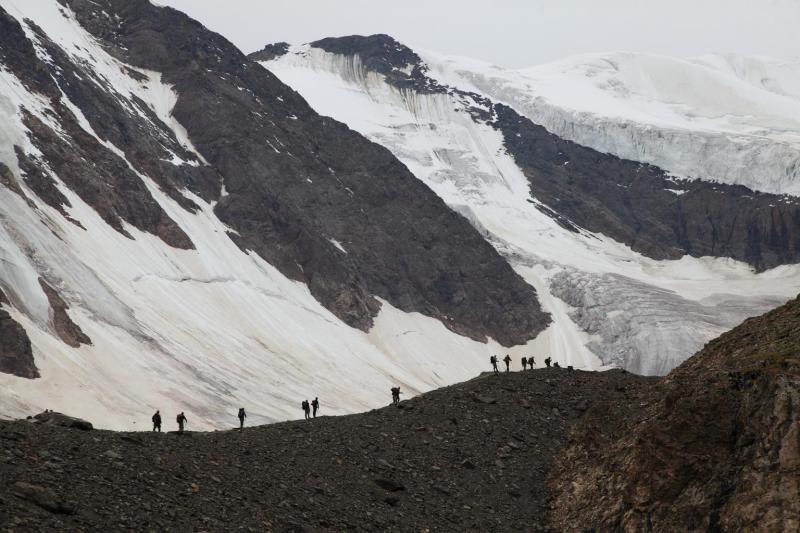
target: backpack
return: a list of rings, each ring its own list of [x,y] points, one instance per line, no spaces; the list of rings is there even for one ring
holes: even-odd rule
[[[181,415],[179,415],[176,417],[176,421],[179,425],[182,421]]]

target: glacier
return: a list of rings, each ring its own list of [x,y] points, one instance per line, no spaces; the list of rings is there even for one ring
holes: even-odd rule
[[[331,116],[390,149],[420,179],[469,220],[537,290],[544,307],[555,319],[551,326],[542,336],[553,359],[581,368],[594,369],[618,365],[643,374],[665,374],[708,341],[750,316],[758,315],[796,295],[800,286],[800,266],[783,266],[756,275],[749,266],[729,259],[684,257],[673,261],[656,261],[602,235],[568,231],[536,206],[536,191],[531,191],[528,181],[504,147],[500,133],[488,125],[475,120],[457,94],[435,93],[428,94],[387,84],[384,76],[365,67],[358,55],[334,54],[310,45],[291,46],[288,53],[262,64],[289,85],[299,91],[319,113]],[[431,77],[449,86],[493,97],[492,92],[482,91],[464,71],[428,53],[422,55]]]
[[[679,176],[743,185],[757,191],[795,195],[800,194],[800,62],[758,57],[710,55],[687,59],[632,53],[587,54],[525,69],[511,70],[467,58],[453,57],[422,51],[420,55],[430,67],[429,75],[444,83],[476,91],[506,104],[561,137],[619,157],[653,164]]]

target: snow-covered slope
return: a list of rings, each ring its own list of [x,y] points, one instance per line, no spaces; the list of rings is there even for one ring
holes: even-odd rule
[[[431,75],[447,83],[476,90],[512,106],[518,111],[560,136],[604,152],[657,165],[678,175],[742,185],[766,192],[800,194],[800,63],[759,57],[705,56],[689,59],[630,53],[617,53],[582,55],[518,71],[510,70],[469,59],[421,53],[431,67]]]
[[[654,261],[602,235],[570,231],[537,207],[536,194],[504,145],[500,132],[475,117],[461,94],[403,88],[387,82],[387,77],[364,65],[360,55],[333,54],[311,45],[292,47],[287,54],[263,64],[300,93],[321,113],[330,115],[387,147],[451,206],[463,213],[537,290],[547,311],[553,315],[555,321],[548,331],[549,351],[556,359],[584,366],[594,358],[647,374],[665,373],[709,340],[747,316],[755,315],[796,294],[800,288],[800,268],[788,265],[757,275],[745,265],[726,259],[684,257],[677,261]],[[446,71],[451,65],[436,63],[428,54],[426,64],[432,76]],[[440,82],[460,82],[462,77],[438,76]],[[468,84],[450,88],[471,90],[475,88]]]
[[[292,280],[254,251],[239,245],[239,232],[222,221],[215,208],[236,195],[226,180],[215,198],[207,199],[186,187],[171,189],[165,173],[202,177],[208,163],[173,112],[181,96],[158,72],[132,66],[109,54],[102,44],[79,24],[74,12],[54,2],[0,2],[2,31],[20,31],[14,20],[32,19],[37,24],[23,22],[24,33],[0,44],[0,161],[7,169],[0,187],[0,287],[6,300],[2,307],[26,330],[41,378],[31,379],[0,373],[0,416],[23,416],[49,408],[84,417],[105,428],[145,429],[155,408],[166,414],[186,411],[191,428],[224,428],[233,422],[238,407],[245,406],[254,423],[298,417],[300,400],[319,395],[323,415],[351,412],[386,404],[390,387],[399,384],[408,395],[471,377],[486,368],[489,354],[508,351],[515,357],[546,352],[543,339],[506,350],[491,339],[485,344],[457,334],[436,319],[416,312],[402,312],[386,300],[367,332],[348,325],[313,294],[306,282]],[[101,180],[77,192],[65,181],[74,171],[65,161],[88,173],[112,160],[116,174],[126,172],[135,179],[116,188]],[[96,4],[73,2],[86,10],[82,14],[122,28],[126,21],[111,9],[152,9],[144,3],[104,2],[105,10]],[[118,109],[117,116],[89,116],[94,102],[79,98],[83,82],[111,102],[105,109]],[[348,262],[358,238],[329,238],[329,254]],[[111,123],[132,134],[143,130],[142,144],[116,145],[110,140],[114,130],[97,130]],[[316,120],[315,116],[285,118],[299,136],[301,121]],[[284,149],[294,140],[288,133],[284,138],[270,137],[266,141]],[[41,64],[37,68],[25,54],[29,39]],[[136,202],[113,203],[135,186]],[[219,83],[229,93],[226,76],[213,73],[208,84]],[[48,284],[67,307],[47,298],[43,283]],[[398,224],[396,238],[400,248],[409,224]],[[41,151],[63,141],[68,148],[50,155]],[[390,168],[394,159],[380,148],[381,166]],[[158,162],[140,157],[151,149],[163,154]],[[350,179],[327,168],[328,181]],[[43,133],[54,131],[51,144],[38,144]],[[369,145],[365,140],[352,138],[350,147]],[[221,50],[212,48],[212,62],[220,61]],[[293,220],[284,212],[280,224],[291,225]],[[233,87],[234,98],[250,89]],[[34,73],[22,80],[16,70]],[[198,26],[188,25],[181,31],[196,31]],[[284,100],[277,94],[271,109]],[[112,184],[113,173],[100,175]],[[302,184],[318,177],[308,173]],[[97,159],[87,160],[89,147]]]

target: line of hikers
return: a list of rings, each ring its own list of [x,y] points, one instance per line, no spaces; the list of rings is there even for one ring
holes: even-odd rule
[[[534,357],[522,357],[521,362],[523,370],[527,370],[529,366],[532,371],[534,368],[536,363]],[[490,357],[490,362],[492,366],[494,374],[499,374],[498,366],[499,362],[498,358],[495,354]],[[554,368],[561,368],[558,362],[553,362],[551,357],[549,356],[543,360],[547,368],[551,368],[551,363]],[[506,368],[506,372],[510,372],[510,364],[512,360],[511,355],[507,354],[503,359]],[[568,369],[573,370],[573,366],[569,366]]]
[[[161,432],[162,418],[160,414],[160,410],[157,410],[151,419],[153,424],[153,432]],[[177,415],[176,419],[179,429],[179,433],[184,433],[184,427],[188,420],[183,411]],[[244,409],[240,407],[239,415],[242,427],[243,425],[243,421],[245,416]]]
[[[313,418],[316,418],[320,404],[317,396],[310,403],[307,399],[302,401],[301,406],[305,414],[305,419],[310,420],[312,417],[311,413],[313,409]],[[152,416],[153,432],[161,432],[162,418],[159,409]],[[176,420],[178,427],[178,433],[184,433],[184,426],[189,422],[183,411],[177,415]],[[240,407],[237,416],[239,420],[239,431],[243,430],[244,422],[247,416],[245,409]],[[398,390],[398,399],[399,397],[399,387]]]
[[[301,403],[301,409],[303,410],[305,419],[310,420],[316,417],[320,406],[318,397],[316,397],[310,402],[304,399]],[[153,432],[161,432],[162,419],[159,410],[152,416],[153,428]],[[184,433],[184,427],[188,421],[183,411],[177,415],[176,420],[178,427],[178,433]],[[392,387],[390,390],[392,398],[392,405],[399,405],[401,392],[400,387]],[[535,359],[532,357],[522,357],[521,362],[523,370],[534,369]],[[244,422],[247,416],[244,407],[239,409],[237,417],[240,423],[239,430],[243,430]],[[499,374],[498,366],[499,362],[497,355],[492,355],[490,358],[494,373]],[[543,360],[547,368],[551,367],[560,368],[559,362],[554,362],[549,356]],[[510,364],[512,360],[508,353],[503,360],[506,367],[506,372],[510,372]],[[567,369],[572,370],[572,365]]]

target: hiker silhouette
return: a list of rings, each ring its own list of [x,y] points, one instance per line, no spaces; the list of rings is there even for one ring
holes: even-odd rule
[[[243,429],[244,421],[247,416],[244,407],[240,407],[238,413],[237,417],[238,416],[240,423],[240,428],[238,429],[242,430]]]
[[[389,390],[391,390],[392,398],[392,402],[395,406],[399,403],[400,399],[400,393],[401,395],[400,387],[393,387]]]
[[[310,405],[308,401],[309,400],[303,400],[301,404],[302,410],[303,408],[305,418],[306,420],[310,420]]]
[[[526,357],[522,357],[521,359],[521,363],[524,371],[525,370],[527,369],[528,360]]]
[[[179,415],[178,413],[176,420],[178,424],[179,428],[179,433],[183,433],[184,431],[184,425],[189,422],[188,421],[183,411]]]
[[[318,397],[314,397],[316,398],[311,402],[311,406],[313,410],[313,417],[316,418],[318,409],[319,409],[319,404]]]
[[[551,359],[549,356],[544,360],[546,367],[548,367],[548,369],[551,365]]]
[[[510,365],[511,359],[510,355],[507,354],[503,360],[505,362],[506,368],[506,372],[509,372],[510,370]]]
[[[491,356],[490,357],[490,362],[492,365],[494,374],[499,374],[499,371],[497,365],[498,365],[498,361],[497,356],[493,355]]]
[[[160,412],[158,409],[155,414],[152,416],[153,428],[153,432],[161,432],[161,427],[162,421],[161,417]]]

